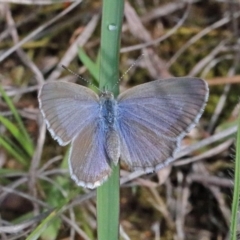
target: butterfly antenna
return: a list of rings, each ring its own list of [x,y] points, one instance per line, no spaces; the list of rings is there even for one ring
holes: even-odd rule
[[[126,70],[123,74],[115,84],[113,87],[113,89],[118,85],[127,74],[134,66],[136,66],[137,63],[143,58],[144,54],[141,54],[137,59],[127,70],[127,72]]]
[[[75,76],[89,84],[91,86],[95,87],[98,91],[102,92],[100,89],[91,82],[84,78],[78,74],[74,72],[70,69],[63,65],[62,66],[63,68]]]

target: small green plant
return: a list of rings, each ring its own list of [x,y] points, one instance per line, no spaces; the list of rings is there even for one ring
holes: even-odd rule
[[[0,123],[5,126],[5,127],[9,132],[11,134],[9,137],[5,136],[0,136],[0,145],[20,163],[26,167],[27,166],[28,166],[30,160],[34,152],[34,146],[32,141],[19,115],[17,110],[14,105],[12,101],[8,96],[2,87],[0,85],[0,93],[2,97],[8,106],[14,118],[15,123],[14,123],[7,118],[0,115]]]
[[[231,213],[231,218],[230,235],[230,239],[233,240],[237,240],[237,231],[239,206],[240,188],[240,116],[239,114],[238,123],[238,129],[237,133],[236,150],[235,163],[234,174],[234,184],[233,197]]]

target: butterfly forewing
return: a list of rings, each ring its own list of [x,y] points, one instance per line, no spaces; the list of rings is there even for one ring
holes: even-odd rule
[[[167,164],[170,160],[175,150],[178,146],[177,140],[172,139],[164,137],[160,135],[148,128],[140,124],[136,121],[128,119],[129,120],[123,119],[119,125],[120,132],[121,146],[121,159],[129,166],[131,170],[143,170],[147,172],[153,171],[158,164],[161,163]]]
[[[97,118],[99,110],[98,97],[93,91],[87,88],[73,83],[59,82],[53,82],[44,84],[39,94],[39,98],[40,108],[52,137],[58,141],[60,145],[65,145],[72,141],[73,138],[83,129],[87,126],[88,122],[92,120]]]
[[[141,169],[148,172],[163,167],[171,161],[175,152],[179,146],[180,141],[187,132],[196,124],[202,113],[208,97],[208,89],[207,84],[203,80],[196,78],[171,78],[173,79],[159,80],[137,86],[121,94],[118,99],[118,117],[119,131],[121,142],[121,158],[133,169]]]

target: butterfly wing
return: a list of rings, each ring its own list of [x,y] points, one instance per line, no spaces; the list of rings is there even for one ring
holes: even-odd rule
[[[39,93],[39,101],[40,109],[43,115],[48,128],[53,138],[57,140],[60,145],[67,145],[77,134],[82,129],[86,127],[86,124],[94,118],[95,118],[98,113],[99,105],[98,103],[99,99],[98,95],[91,90],[87,88],[73,83],[59,82],[51,82],[43,85],[42,89]]]
[[[91,90],[85,87],[76,84],[63,82],[53,82],[44,84],[39,94],[39,100],[40,108],[52,137],[58,141],[60,145],[65,145],[72,141],[69,159],[70,174],[77,184],[86,187],[93,188],[98,186],[111,174],[111,169],[108,163],[105,151],[105,139],[103,127],[99,118],[99,97]]]
[[[174,154],[178,148],[181,140],[187,132],[193,128],[199,119],[204,109],[208,96],[208,87],[204,80],[196,78],[172,78],[164,80],[158,80],[148,83],[140,85],[122,93],[118,98],[118,124],[121,143],[121,158],[132,170],[143,170],[147,172],[160,169],[172,161]]]
[[[78,185],[90,188],[94,188],[98,186],[107,179],[111,172],[111,168],[107,160],[105,148],[105,135],[103,127],[100,122],[94,121],[90,121],[85,128],[81,130],[77,136],[75,137],[71,146],[69,160],[70,174],[72,178]]]

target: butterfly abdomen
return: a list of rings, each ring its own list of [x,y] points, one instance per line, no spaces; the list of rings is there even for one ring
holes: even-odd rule
[[[112,94],[110,93],[104,93],[104,94],[100,96],[100,121],[104,130],[104,133],[106,137],[105,148],[107,154],[110,161],[114,162],[114,164],[117,164],[120,154],[120,142],[119,135],[117,129],[117,103]]]

